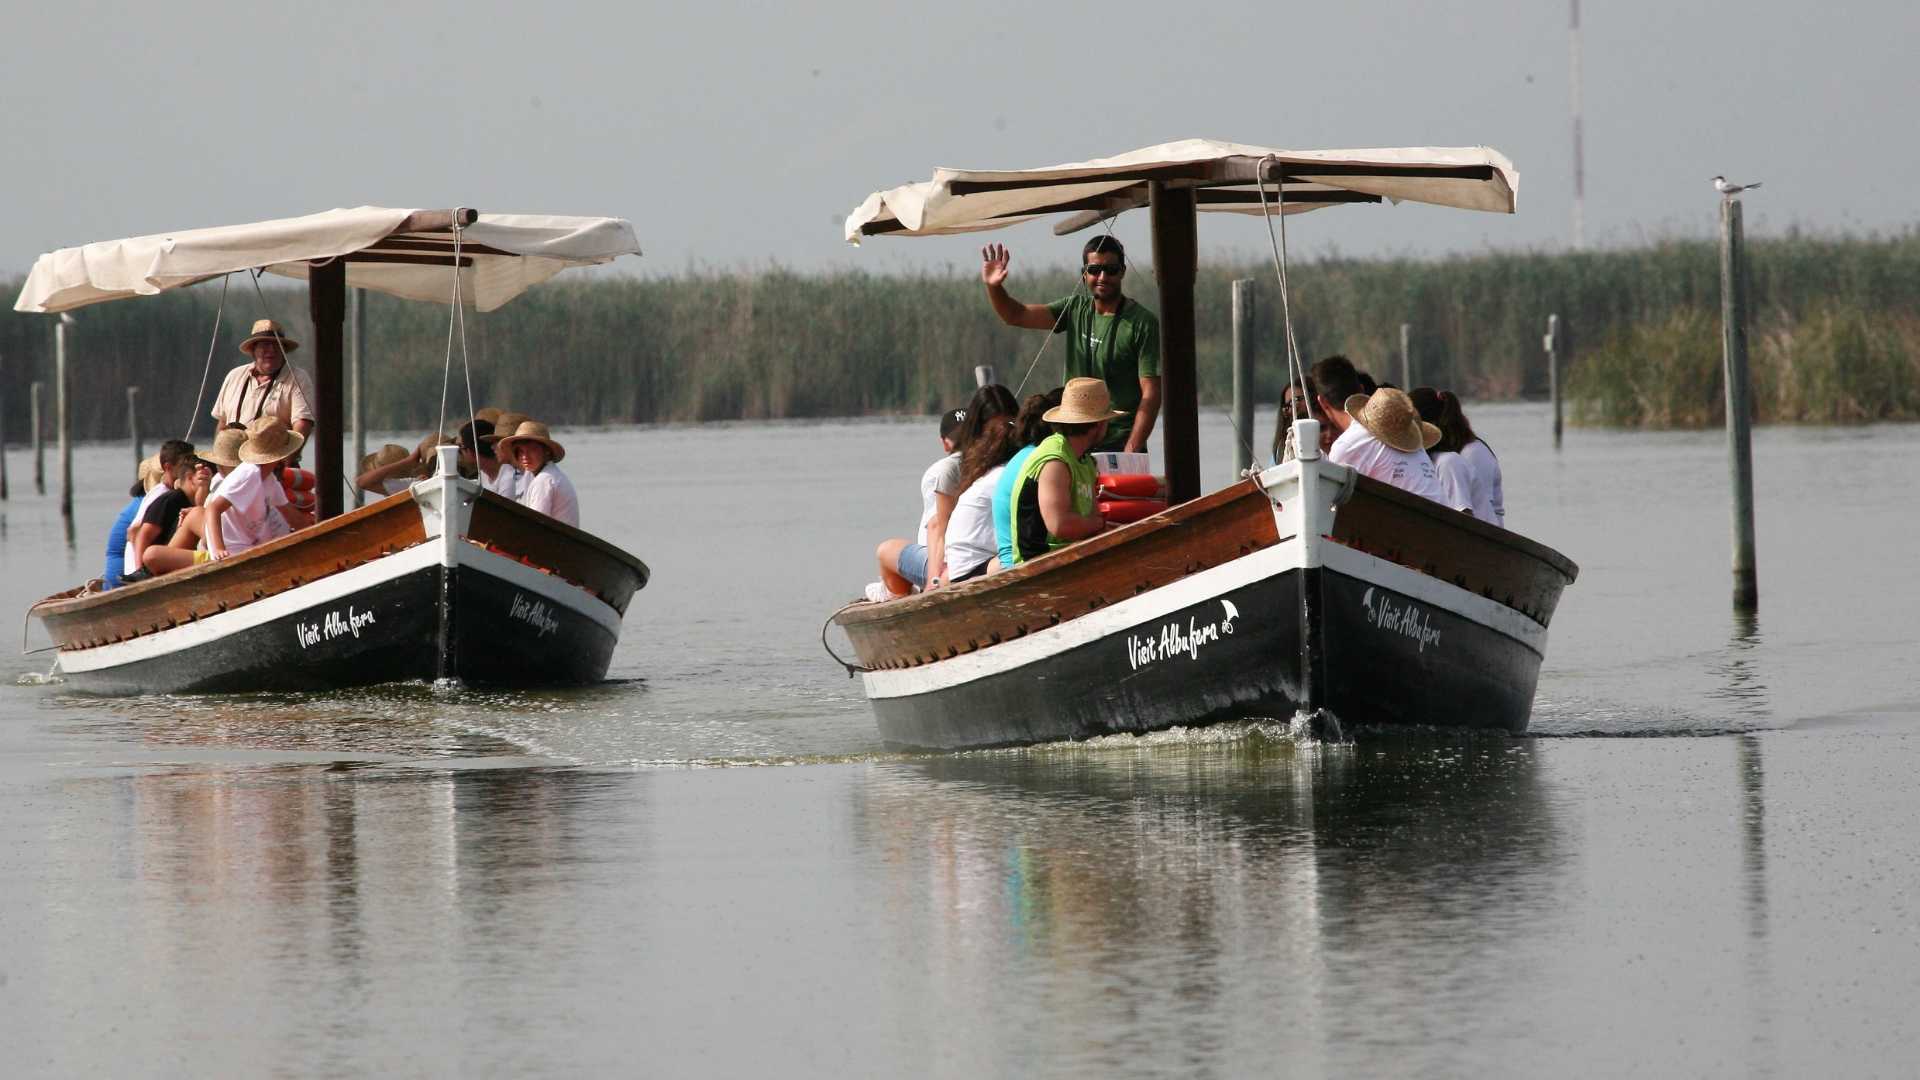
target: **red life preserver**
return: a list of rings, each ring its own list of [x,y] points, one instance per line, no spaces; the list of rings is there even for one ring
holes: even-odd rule
[[[311,512],[317,508],[317,477],[313,471],[295,468],[288,466],[280,469],[280,480],[288,500],[296,509]]]
[[[1098,474],[1096,482],[1099,489],[1106,495],[1116,495],[1134,498],[1156,498],[1160,493],[1160,479],[1150,474]]]
[[[1095,506],[1101,516],[1110,522],[1123,524],[1138,521],[1167,509],[1167,502],[1162,499],[1137,499],[1099,500]]]

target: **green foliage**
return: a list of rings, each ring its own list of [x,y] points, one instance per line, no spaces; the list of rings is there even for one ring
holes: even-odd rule
[[[1007,384],[1018,385],[1046,336],[999,325],[971,267],[906,274],[691,271],[663,277],[563,278],[534,289],[496,313],[468,313],[466,333],[477,403],[509,406],[561,425],[933,412],[967,398],[975,364],[994,364]],[[1331,258],[1295,263],[1290,272],[1295,333],[1306,358],[1342,351],[1378,376],[1400,383],[1399,324],[1413,325],[1413,382],[1448,386],[1479,399],[1544,395],[1547,381],[1540,342],[1548,313],[1558,312],[1575,340],[1568,387],[1579,418],[1606,424],[1713,424],[1720,408],[1717,249],[1711,241],[1673,241],[1635,250],[1557,254],[1485,254],[1436,260]],[[1751,242],[1756,402],[1761,419],[1843,421],[1919,416],[1915,311],[1920,311],[1920,230],[1889,237],[1819,238],[1796,235]],[[221,289],[212,281],[192,289],[80,310],[73,340],[75,430],[85,439],[125,436],[125,385],[141,385],[142,425],[149,439],[176,434],[193,411]],[[449,325],[447,306],[368,297],[368,420],[373,427],[425,431],[439,418]],[[1248,276],[1257,283],[1258,394],[1272,402],[1283,383],[1281,310],[1270,264],[1209,265],[1197,281],[1197,379],[1202,402],[1223,403],[1230,394],[1231,281]],[[52,320],[9,312],[0,316],[0,417],[16,442],[25,438],[28,383],[52,380]],[[249,283],[237,277],[229,293],[201,414],[253,318],[269,313],[310,342],[303,290],[268,288],[264,313]],[[1069,268],[1022,274],[1015,294],[1033,302],[1064,295],[1075,283]],[[1057,382],[1063,349],[1048,343],[1029,388]],[[1139,259],[1128,292],[1154,306],[1152,267]],[[465,388],[456,362],[446,413],[465,412]]]

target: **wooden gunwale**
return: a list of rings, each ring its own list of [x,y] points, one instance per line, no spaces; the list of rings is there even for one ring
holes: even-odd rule
[[[912,667],[970,652],[1087,614],[1111,603],[1289,539],[1278,536],[1271,500],[1255,481],[1242,481],[1154,516],[988,577],[883,604],[854,603],[835,614],[865,666],[882,670]],[[1557,552],[1527,538],[1361,475],[1335,511],[1332,540],[1472,591],[1547,625],[1562,589],[1577,576],[1578,567]]]
[[[526,561],[589,592],[623,615],[633,593],[645,586],[651,574],[644,562],[605,540],[486,490],[474,501],[466,535],[468,541]]]
[[[108,644],[225,612],[414,546],[426,540],[424,524],[410,493],[402,492],[220,561],[205,563],[105,592],[70,598],[50,597],[34,605],[28,613],[41,619],[54,640],[64,651]]]

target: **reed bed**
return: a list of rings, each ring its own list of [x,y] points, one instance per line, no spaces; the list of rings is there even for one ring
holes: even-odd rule
[[[905,274],[694,271],[664,276],[557,279],[493,313],[468,315],[467,350],[477,403],[509,405],[560,425],[933,413],[967,398],[975,364],[994,364],[1009,386],[1021,381],[1046,336],[1002,327],[986,304],[972,266]],[[1719,420],[1718,251],[1712,242],[1672,241],[1632,250],[1474,255],[1431,260],[1330,258],[1300,261],[1291,274],[1296,335],[1306,358],[1342,351],[1379,376],[1399,382],[1399,324],[1413,325],[1413,382],[1450,386],[1477,400],[1539,397],[1547,388],[1541,340],[1548,313],[1559,312],[1573,339],[1568,389],[1578,421],[1608,425],[1687,426]],[[1842,238],[1794,234],[1751,242],[1755,400],[1760,421],[1850,422],[1920,417],[1920,229],[1889,236]],[[125,437],[125,384],[141,385],[142,426],[149,440],[184,431],[206,363],[220,286],[211,282],[189,290],[80,310],[73,340],[75,430],[81,438]],[[439,419],[449,328],[447,306],[368,298],[368,423],[377,428],[427,430]],[[1203,403],[1223,403],[1230,394],[1231,281],[1250,276],[1257,284],[1258,393],[1273,401],[1283,380],[1279,308],[1270,264],[1209,265],[1197,285],[1198,383]],[[10,312],[0,315],[0,417],[12,442],[26,438],[28,383],[52,380],[52,320]],[[264,310],[243,278],[229,292],[206,395],[240,358],[234,347],[257,315],[280,317],[298,338],[308,335],[304,291],[268,288]],[[1075,284],[1070,266],[1022,275],[1016,293],[1033,301],[1062,295]],[[1057,383],[1063,350],[1050,343],[1028,385],[1031,390]],[[1138,253],[1128,292],[1153,304],[1151,268]],[[447,415],[463,415],[466,396],[457,347]]]

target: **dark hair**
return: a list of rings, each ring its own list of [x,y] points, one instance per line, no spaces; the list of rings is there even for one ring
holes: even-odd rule
[[[143,498],[145,493],[145,489],[142,481],[136,480],[132,485],[129,491],[130,498]]]
[[[1017,404],[1011,392],[1001,384],[989,384],[979,388],[968,405],[959,486],[963,491],[988,470],[1010,458],[1016,447],[1013,441],[1013,420],[1018,410]]]
[[[1277,462],[1284,450],[1287,434],[1296,419],[1310,419],[1324,421],[1324,415],[1315,399],[1311,385],[1307,387],[1304,398],[1290,392],[1299,385],[1290,381],[1283,389],[1284,398],[1277,413],[1273,445],[1273,458]]]
[[[1059,434],[1070,440],[1090,431],[1108,421],[1096,421],[1089,423],[1067,423],[1055,422],[1051,424],[1054,432]]]
[[[496,455],[493,443],[481,441],[495,432],[494,424],[484,419],[476,419],[462,425],[458,432],[458,442],[461,447],[479,458],[494,459]]]
[[[1383,389],[1401,389],[1397,384],[1387,381],[1382,381],[1377,383],[1376,390]],[[1365,373],[1362,373],[1362,377],[1365,378]]]
[[[962,408],[948,410],[942,414],[939,427],[941,438],[958,442],[960,437],[958,433],[967,421],[967,409]]]
[[[1356,378],[1362,387],[1362,392],[1370,396],[1381,388],[1369,373],[1364,371],[1356,371]]]
[[[1124,248],[1120,241],[1112,235],[1103,233],[1092,238],[1083,247],[1082,257],[1083,265],[1088,256],[1098,253],[1111,253],[1118,256],[1120,265],[1124,266],[1126,261]]]
[[[1036,446],[1052,433],[1052,426],[1042,418],[1045,412],[1060,405],[1065,387],[1057,387],[1044,393],[1028,396],[1014,422],[1016,438],[1021,446]]]
[[[158,457],[162,469],[171,477],[176,467],[184,461],[190,461],[195,455],[195,449],[193,445],[182,440],[175,439],[164,441],[159,448]]]
[[[1337,409],[1344,409],[1344,403],[1349,397],[1366,392],[1358,374],[1351,361],[1343,355],[1335,354],[1323,358],[1314,364],[1311,372],[1313,389],[1316,394],[1325,398]]]
[[[1438,396],[1441,406],[1440,418],[1434,422],[1443,434],[1439,448],[1460,452],[1470,443],[1479,439],[1466,417],[1458,399],[1451,391],[1438,391]]]

